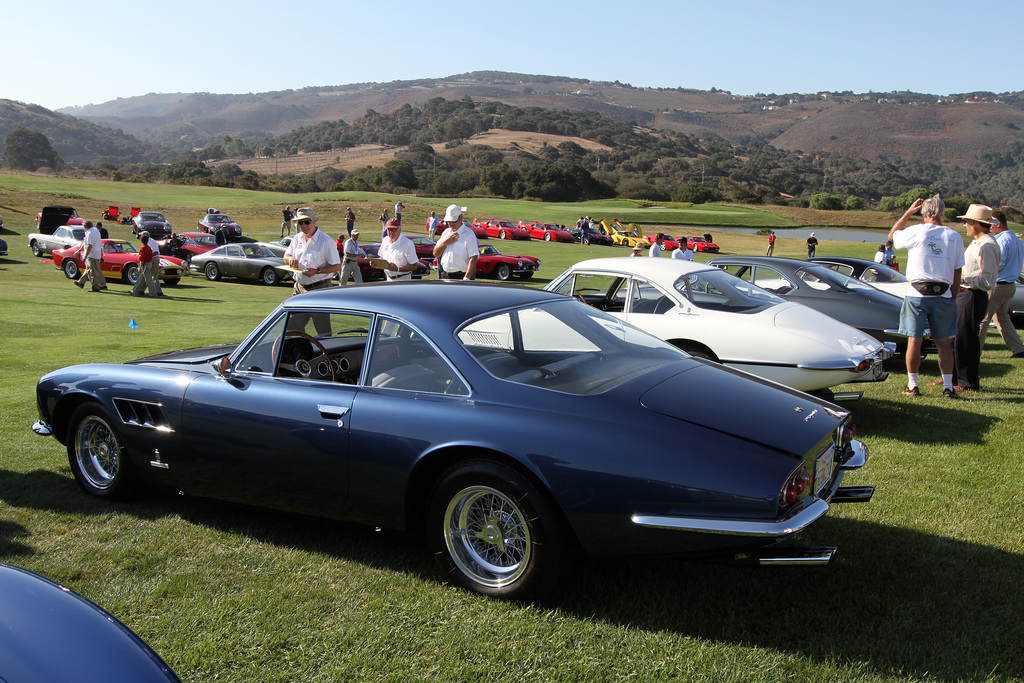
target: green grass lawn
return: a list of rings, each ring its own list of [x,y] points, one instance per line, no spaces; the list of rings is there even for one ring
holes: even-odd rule
[[[865,399],[848,405],[871,452],[867,466],[846,481],[879,486],[870,504],[837,506],[798,540],[801,545],[839,545],[839,556],[828,567],[740,568],[667,560],[625,559],[584,562],[562,592],[540,605],[514,605],[480,599],[445,585],[422,546],[401,534],[163,494],[124,505],[90,499],[75,484],[62,446],[29,431],[36,416],[34,386],[43,373],[76,362],[121,361],[180,347],[239,340],[291,292],[289,287],[187,278],[164,300],[132,299],[129,286],[112,280],[109,294],[86,294],[26,248],[27,218],[44,203],[59,203],[51,188],[16,189],[1,175],[0,206],[12,255],[0,258],[0,298],[5,324],[0,330],[5,371],[0,378],[0,561],[22,566],[62,583],[105,607],[146,639],[186,681],[511,681],[818,681],[1023,680],[1024,536],[1021,447],[1024,425],[1024,361],[1013,360],[996,333],[990,333],[982,364],[984,391],[965,401],[943,401],[932,386],[916,401],[900,395],[905,376],[898,365],[887,383],[845,387],[865,390]],[[280,208],[206,190],[169,187],[144,205],[194,209],[208,204],[252,218],[250,235],[275,237]],[[503,251],[541,256],[544,265],[531,285],[541,286],[577,259],[627,254],[624,248],[494,241]],[[764,237],[715,234],[725,253],[763,253]],[[100,189],[73,187],[71,205],[98,206],[110,200]],[[863,243],[824,242],[818,252],[870,257]],[[802,255],[802,240],[780,238],[776,253]],[[532,216],[554,208],[532,203],[501,209]],[[939,376],[932,358],[923,361],[922,381]],[[313,206],[333,218],[338,207],[320,201]]]

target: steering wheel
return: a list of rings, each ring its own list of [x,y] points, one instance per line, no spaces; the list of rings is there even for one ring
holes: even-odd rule
[[[284,333],[285,343],[291,337],[297,337],[304,340],[310,344],[310,353],[314,354],[318,349],[320,354],[308,359],[298,358],[289,364],[284,357],[287,346],[282,352],[282,358],[279,364],[279,369],[290,371],[304,378],[323,379],[329,379],[333,382],[337,381],[335,371],[335,364],[325,346],[316,338],[300,330],[288,330]]]

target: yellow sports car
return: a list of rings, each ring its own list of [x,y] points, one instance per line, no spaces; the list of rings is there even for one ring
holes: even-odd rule
[[[648,241],[640,235],[631,232],[615,219],[603,219],[599,225],[599,229],[605,234],[609,235],[612,239],[614,244],[632,248],[638,244],[646,245]]]

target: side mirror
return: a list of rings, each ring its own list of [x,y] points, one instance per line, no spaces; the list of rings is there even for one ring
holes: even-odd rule
[[[228,356],[224,356],[218,360],[211,361],[211,365],[220,377],[228,377],[231,373],[231,365]]]

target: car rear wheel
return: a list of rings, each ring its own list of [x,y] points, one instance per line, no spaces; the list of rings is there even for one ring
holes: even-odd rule
[[[512,275],[512,271],[509,265],[505,264],[499,264],[495,270],[495,276],[498,280],[505,281],[509,280]]]
[[[139,267],[137,264],[128,264],[122,272],[122,278],[129,284],[133,286],[137,283],[141,275]]]
[[[212,281],[216,281],[221,279],[221,274],[218,266],[215,262],[211,262],[206,264],[204,271],[207,279]]]
[[[45,253],[36,240],[32,240],[30,244],[30,248],[34,256],[38,257],[42,257]]]
[[[121,437],[114,427],[114,422],[100,405],[91,402],[80,405],[72,414],[67,441],[67,449],[71,468],[78,483],[87,492],[96,496],[112,499],[125,499],[136,489],[137,479],[126,453]]]
[[[276,271],[272,267],[267,267],[261,272],[260,279],[263,284],[270,285],[275,285],[279,282],[279,277]]]
[[[69,279],[77,279],[80,274],[80,269],[76,261],[72,258],[65,258],[62,265],[62,269],[65,275]]]
[[[512,468],[489,460],[471,460],[456,464],[442,476],[432,494],[427,517],[428,544],[440,567],[450,581],[474,593],[495,598],[523,600],[539,597],[554,587],[566,573],[575,554],[574,545],[562,519],[546,496],[534,483]]]

